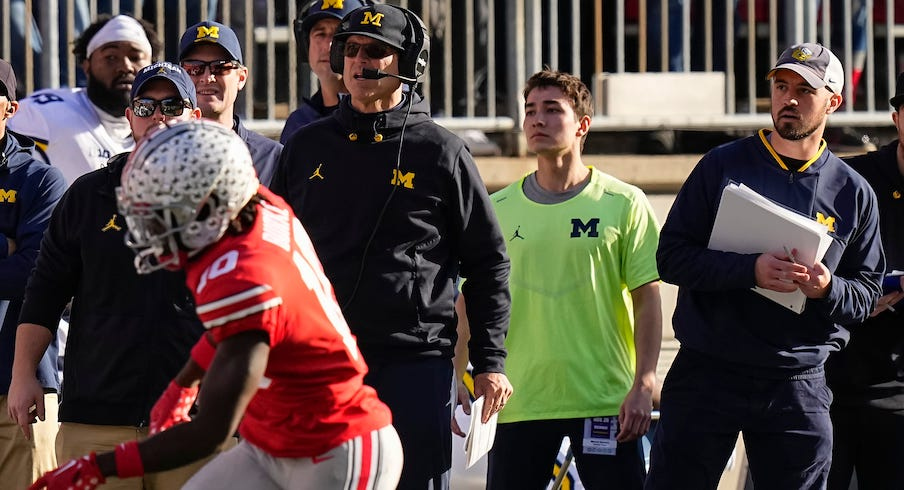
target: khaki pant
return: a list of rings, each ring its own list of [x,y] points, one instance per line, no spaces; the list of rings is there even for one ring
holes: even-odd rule
[[[56,468],[57,462],[54,450],[54,441],[57,431],[58,396],[54,393],[44,395],[45,411],[45,419],[32,425],[32,441],[26,439],[18,425],[11,420],[7,413],[7,396],[0,396],[0,485],[4,488],[25,489],[45,472]]]
[[[61,423],[56,442],[57,457],[60,464],[93,451],[97,453],[111,451],[120,443],[133,440],[142,441],[148,437],[148,427],[141,428],[125,426],[107,426],[70,423]],[[193,463],[170,471],[146,474],[143,478],[120,479],[114,476],[108,477],[106,483],[98,488],[106,490],[179,490],[188,479],[211,459],[214,455]]]

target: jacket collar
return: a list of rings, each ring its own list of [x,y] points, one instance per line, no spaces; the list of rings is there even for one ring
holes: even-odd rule
[[[758,135],[765,148],[781,168],[786,171],[791,171],[771,144],[769,137],[772,131],[765,129],[759,129]],[[815,155],[808,160],[805,164],[795,171],[802,173],[821,160],[827,153],[827,144],[825,140],[821,138],[820,145]]]
[[[11,131],[7,128],[5,137],[0,142],[3,146],[0,149],[0,168],[12,171],[25,163],[33,159],[31,155],[34,147],[34,142],[26,136],[15,133]]]
[[[429,118],[426,101],[418,94],[403,93],[402,101],[396,106],[389,110],[375,113],[360,113],[352,107],[350,96],[341,99],[338,109],[332,114],[345,131],[347,137],[350,141],[373,142],[381,142],[388,136],[399,132],[406,125],[411,125]],[[409,113],[409,101],[412,105]]]

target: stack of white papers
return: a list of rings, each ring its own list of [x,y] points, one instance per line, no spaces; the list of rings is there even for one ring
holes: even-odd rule
[[[775,203],[742,184],[730,183],[723,191],[708,249],[747,254],[771,252],[782,253],[784,249],[796,250],[796,258],[800,263],[810,266],[822,260],[832,241],[826,226],[809,217]],[[800,290],[785,293],[754,287],[754,291],[799,314],[803,311],[807,298]]]
[[[481,420],[485,398],[481,396],[471,404],[471,411],[469,431],[465,439],[464,446],[466,457],[465,467],[469,468],[475,463],[492,448],[495,438],[496,427],[498,418],[498,412],[493,414],[485,425]]]

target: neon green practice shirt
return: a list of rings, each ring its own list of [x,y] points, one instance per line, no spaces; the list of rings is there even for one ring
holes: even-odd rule
[[[514,388],[514,394],[500,415],[499,423],[616,415],[633,382],[635,368],[634,321],[630,290],[659,279],[655,259],[658,242],[658,226],[651,206],[642,191],[591,167],[590,182],[577,196],[559,204],[540,204],[528,199],[522,189],[524,178],[493,194],[492,198],[511,260],[510,288],[512,299],[511,321],[505,344],[508,351],[506,373]]]

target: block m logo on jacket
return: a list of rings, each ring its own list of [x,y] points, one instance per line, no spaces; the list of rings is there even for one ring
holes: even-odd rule
[[[391,181],[392,185],[400,185],[410,189],[414,189],[413,180],[415,176],[415,172],[404,172],[397,169],[393,169],[393,177]]]
[[[816,212],[816,218],[817,222],[826,226],[829,232],[836,232],[835,225],[835,217],[829,216],[828,217],[824,215],[820,212]]]

